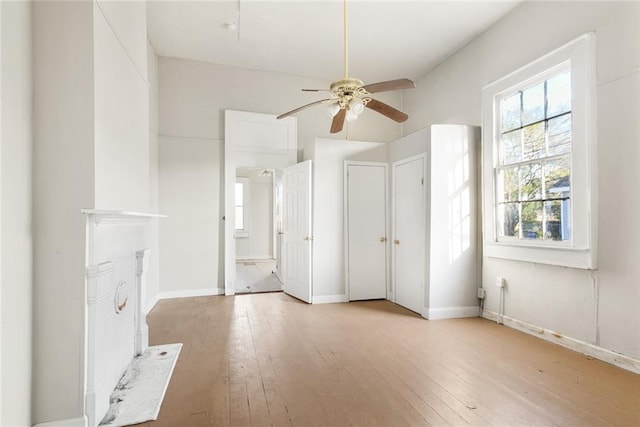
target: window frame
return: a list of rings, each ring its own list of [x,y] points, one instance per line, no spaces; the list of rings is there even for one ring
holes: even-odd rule
[[[484,255],[491,257],[588,269],[597,269],[596,243],[597,233],[597,213],[596,124],[595,33],[588,33],[574,40],[483,88],[482,97],[483,127],[483,207]],[[568,69],[571,71],[571,81],[572,101],[571,105],[572,125],[571,156],[571,239],[567,241],[507,238],[499,238],[497,207],[497,172],[499,164],[500,116],[500,99]]]

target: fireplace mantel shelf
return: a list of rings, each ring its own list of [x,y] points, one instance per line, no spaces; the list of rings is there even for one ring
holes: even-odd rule
[[[109,210],[81,209],[81,213],[88,216],[89,218],[93,218],[93,221],[97,224],[105,222],[109,223],[113,222],[120,223],[144,221],[156,218],[166,218],[166,215],[158,214],[135,212],[125,211]]]

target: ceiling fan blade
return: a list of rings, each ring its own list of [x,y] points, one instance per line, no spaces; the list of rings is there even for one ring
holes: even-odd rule
[[[277,119],[281,119],[288,116],[296,113],[302,110],[317,104],[318,104],[331,100],[329,99],[322,99],[324,100],[315,101],[313,102],[297,108],[295,109],[277,116]]]
[[[414,82],[406,78],[399,79],[370,84],[363,86],[363,89],[372,94],[382,92],[395,90],[416,88],[416,87]]]
[[[343,128],[346,116],[346,109],[340,109],[338,113],[334,116],[331,127],[330,132],[331,133],[335,133],[340,132]]]
[[[399,123],[403,122],[407,120],[409,116],[405,113],[375,99],[371,99],[366,105],[366,107],[371,109]]]
[[[329,90],[327,89],[300,89],[304,92],[329,92]]]

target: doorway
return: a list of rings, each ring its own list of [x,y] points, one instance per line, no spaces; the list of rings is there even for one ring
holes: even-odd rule
[[[278,235],[282,200],[277,189],[278,183],[276,170],[251,167],[236,167],[235,198],[234,238],[236,243],[236,271],[235,290],[236,294],[282,291],[282,284],[279,278]]]

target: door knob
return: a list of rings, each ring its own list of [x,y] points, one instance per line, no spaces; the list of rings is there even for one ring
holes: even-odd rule
[[[395,245],[399,245],[400,243],[401,242],[397,239],[393,241],[395,242],[394,243]]]
[[[387,238],[386,240],[386,237],[381,237],[380,236],[379,241],[382,243],[386,242]]]
[[[312,241],[313,239],[312,237],[306,236],[302,239],[305,241]]]

